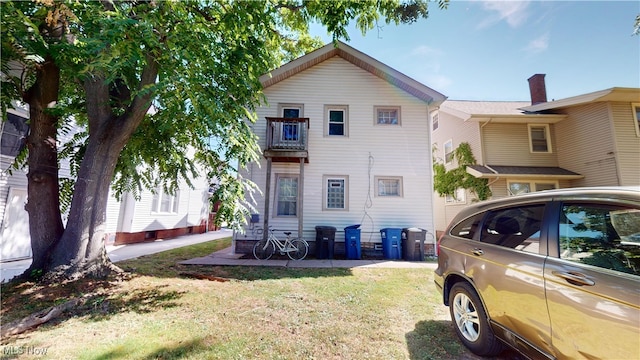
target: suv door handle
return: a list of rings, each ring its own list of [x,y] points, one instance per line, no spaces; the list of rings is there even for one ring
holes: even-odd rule
[[[482,249],[478,248],[475,248],[471,250],[471,252],[473,255],[480,256],[484,255],[484,253]]]
[[[552,271],[553,275],[560,277],[564,279],[568,282],[574,285],[581,286],[594,286],[595,282],[587,278],[586,275],[576,272],[568,272]]]

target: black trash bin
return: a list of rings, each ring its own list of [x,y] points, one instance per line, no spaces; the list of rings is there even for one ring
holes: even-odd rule
[[[345,234],[345,251],[346,259],[353,260],[361,260],[361,239],[360,241],[361,230],[359,229],[360,225],[359,224],[350,226],[344,228]]]
[[[316,259],[333,259],[334,255],[334,250],[335,236],[336,228],[329,226],[316,226]]]
[[[419,228],[412,227],[414,228],[406,228],[402,229],[402,251],[403,259],[409,261],[424,261],[425,255],[424,244],[426,236],[426,230]]]

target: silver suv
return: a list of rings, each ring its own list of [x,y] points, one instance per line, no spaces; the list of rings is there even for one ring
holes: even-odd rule
[[[640,359],[640,187],[580,188],[545,191],[474,204],[466,208],[457,215],[438,241],[438,267],[435,273],[435,284],[443,295],[443,301],[449,308],[454,327],[463,344],[477,355],[490,356],[500,353],[506,344],[529,358],[581,358]]]

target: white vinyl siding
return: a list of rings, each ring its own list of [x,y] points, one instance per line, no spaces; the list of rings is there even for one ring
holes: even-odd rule
[[[318,225],[329,225],[341,230],[345,227],[361,223],[363,206],[374,196],[374,174],[397,174],[403,176],[403,191],[411,196],[401,197],[378,197],[375,205],[366,211],[374,221],[361,227],[363,233],[379,234],[380,228],[397,226],[420,227],[433,231],[431,149],[429,136],[428,105],[381,79],[339,57],[333,57],[293,76],[263,89],[269,104],[285,103],[304,104],[304,117],[309,117],[309,162],[304,165],[304,177],[303,226],[306,238],[315,236],[314,227]],[[348,177],[350,185],[344,211],[325,211],[324,176],[328,174],[338,174]],[[325,105],[340,104],[348,105],[348,136],[327,136]],[[372,118],[372,110],[375,106],[388,107],[402,107],[402,126],[376,126]],[[258,121],[251,125],[258,136],[261,149],[265,147],[266,122],[265,117],[277,116],[277,107],[262,107],[257,109]],[[274,174],[300,174],[300,163],[287,163],[273,162],[270,189],[270,204],[274,202],[276,183]],[[255,182],[263,192],[266,187],[266,159],[262,159],[261,165],[252,165],[241,175]],[[277,228],[297,230],[297,218],[276,217],[271,211],[269,223]],[[264,195],[256,195],[256,208],[261,214],[264,209]],[[380,237],[373,235],[371,241],[380,241]],[[363,237],[364,242],[370,237]]]

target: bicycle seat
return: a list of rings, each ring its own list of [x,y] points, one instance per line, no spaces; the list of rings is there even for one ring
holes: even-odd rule
[[[283,232],[284,234],[288,236],[292,234],[292,232]]]

